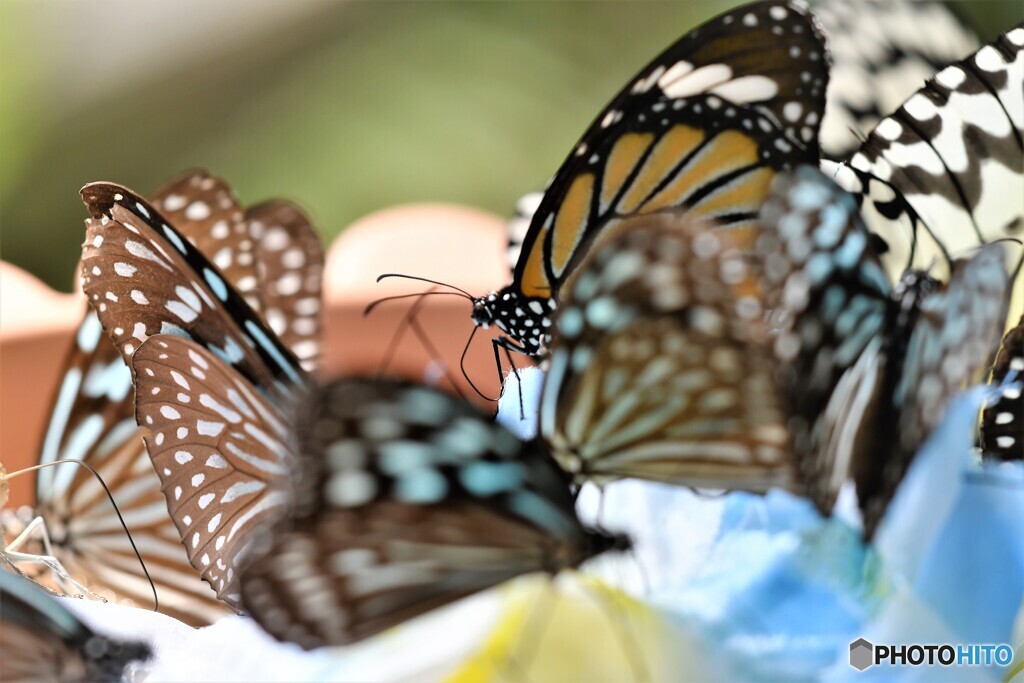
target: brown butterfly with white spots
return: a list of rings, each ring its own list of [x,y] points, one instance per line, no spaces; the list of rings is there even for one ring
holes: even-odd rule
[[[309,648],[357,641],[454,600],[526,573],[574,567],[603,551],[628,548],[627,539],[584,527],[576,517],[567,477],[536,443],[524,443],[462,401],[432,389],[386,380],[343,380],[320,385],[298,399],[290,412],[281,412],[236,371],[196,343],[174,336],[156,335],[134,353],[139,423],[148,426],[147,446],[164,483],[170,509],[194,563],[224,598],[235,602],[240,581],[242,606],[275,636]]]
[[[44,464],[78,458],[95,467],[106,482],[133,535],[157,587],[160,611],[199,627],[228,612],[198,577],[181,549],[180,538],[167,513],[166,502],[135,422],[131,375],[113,344],[106,337],[95,312],[88,311],[75,337],[42,446],[40,462]],[[224,276],[262,310],[278,309],[287,326],[312,319],[315,329],[298,327],[310,333],[295,336],[295,343],[318,348],[319,279],[323,257],[315,232],[294,207],[284,202],[269,202],[244,211],[225,182],[203,171],[191,171],[167,183],[152,195],[152,205],[161,207],[182,236],[224,267]],[[152,604],[151,588],[140,572],[135,555],[105,494],[89,474],[73,464],[38,472],[35,515],[56,559],[87,586],[108,597],[141,605]],[[298,296],[281,296],[262,273],[279,273],[290,268],[303,282],[304,297],[318,300],[315,308]],[[9,517],[5,535],[34,521]],[[103,296],[104,313],[121,303]],[[52,585],[45,575],[32,575],[47,585]]]
[[[1005,460],[1024,460],[1024,375],[1024,315],[1004,337],[993,368],[990,384],[996,393],[995,398],[989,401],[982,415],[981,434],[982,452],[984,456]]]

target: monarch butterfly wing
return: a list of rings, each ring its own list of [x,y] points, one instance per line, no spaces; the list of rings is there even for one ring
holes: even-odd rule
[[[270,201],[251,207],[245,213],[249,234],[256,250],[256,269],[263,314],[269,326],[298,359],[305,370],[314,372],[318,364],[321,342],[321,287],[324,262],[323,246],[308,218],[294,205],[281,201]]]
[[[1017,324],[1004,336],[992,373],[991,384],[997,393],[996,398],[989,402],[983,413],[981,435],[983,455],[1004,460],[1024,460],[1024,393],[1020,390],[1024,380],[1024,315]]]
[[[255,311],[262,311],[256,274],[255,243],[249,234],[241,205],[226,181],[203,170],[185,172],[161,186],[150,197],[151,203],[181,235],[185,237],[217,267],[227,282],[231,283]]]
[[[524,573],[577,565],[613,539],[585,529],[576,518],[565,475],[533,444],[525,444],[465,404],[437,391],[396,382],[350,380],[328,384],[311,397],[299,429],[303,470],[295,514],[271,530],[242,575],[243,600],[248,610],[271,634],[307,647],[342,644],[365,638],[429,610]]]
[[[570,160],[566,177],[556,177],[535,216],[516,273],[522,293],[535,298],[554,295],[585,254],[596,235],[611,232],[622,218],[640,214],[685,211],[693,217],[713,220],[718,230],[726,231],[735,245],[750,250],[757,232],[756,214],[778,169],[806,161],[817,162],[804,151],[792,145],[770,121],[753,110],[730,105],[715,95],[680,99],[669,108],[624,116],[616,125],[616,135],[604,145]],[[542,251],[537,252],[538,244],[530,239],[542,241]]]
[[[764,260],[766,306],[773,310],[780,327],[774,346],[779,365],[777,382],[788,403],[793,447],[805,482],[811,487],[811,497],[823,512],[830,512],[841,485],[864,458],[865,439],[883,386],[884,356],[880,341],[886,329],[891,293],[888,279],[876,255],[871,251],[868,233],[858,217],[856,201],[812,167],[804,166],[777,179],[760,215],[765,230],[759,241],[759,252]]]
[[[891,115],[881,121],[851,160],[849,168],[838,168],[836,181],[859,196],[869,228],[890,245],[884,261],[893,279],[906,267],[926,269],[943,252],[960,255],[976,245],[1018,233],[1024,223],[1024,204],[1005,199],[1024,195],[1024,24],[961,61],[940,71]],[[893,200],[894,191],[901,195],[906,204]]]
[[[109,682],[120,681],[127,665],[134,661],[146,660],[151,656],[150,648],[143,643],[123,641],[98,635],[82,623],[57,600],[40,590],[29,581],[10,573],[0,571],[0,604],[4,605],[0,619],[0,656],[3,662],[4,680],[17,683],[46,680],[76,681],[83,680]]]
[[[148,336],[166,333],[195,338],[276,400],[288,397],[308,381],[293,354],[277,338],[213,264],[175,230],[145,200],[125,188],[107,183],[93,183],[82,189],[83,198],[93,218],[89,221],[82,263],[83,287],[105,330],[112,336],[126,362]]]
[[[736,229],[752,227],[748,221],[767,188],[772,170],[790,163],[818,161],[817,135],[828,77],[824,41],[811,15],[804,9],[779,1],[739,7],[691,31],[644,68],[596,119],[553,178],[527,232],[513,278],[521,293],[528,297],[554,296],[573,261],[595,233],[616,216],[686,207]]]
[[[898,107],[928,79],[941,69],[980,48],[980,40],[942,2],[895,0],[826,0],[815,5],[814,13],[821,21],[827,35],[832,63],[826,108],[820,135],[823,153],[835,159],[848,159],[880,120]]]
[[[144,441],[161,482],[168,509],[193,566],[224,601],[236,609],[239,605],[236,561],[252,538],[252,530],[281,514],[286,503],[285,487],[293,452],[287,418],[240,374],[200,345],[177,336],[157,335],[146,341],[134,354],[137,422],[149,432]]]
[[[573,278],[557,314],[551,360],[541,399],[540,430],[561,466],[581,479],[635,477],[695,486],[762,491],[774,486],[795,487],[795,472],[786,450],[788,436],[773,384],[769,353],[759,334],[760,307],[742,259],[702,223],[675,214],[635,218],[625,222],[620,231],[597,246]]]

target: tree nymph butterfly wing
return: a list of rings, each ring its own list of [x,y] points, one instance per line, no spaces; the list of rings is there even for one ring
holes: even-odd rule
[[[539,355],[549,334],[550,316],[561,288],[598,233],[631,215],[685,209],[700,217],[715,219],[721,229],[732,232],[741,248],[752,246],[756,213],[775,172],[790,165],[818,162],[817,130],[823,110],[828,73],[824,41],[812,16],[804,9],[781,1],[742,6],[691,31],[640,72],[597,117],[552,180],[527,230],[510,285],[476,300],[472,318],[480,326],[497,325],[507,336],[497,343],[530,355]]]
[[[319,365],[322,306],[321,286],[324,263],[323,245],[308,219],[295,205],[282,201],[268,201],[249,208],[245,214],[249,234],[255,245],[256,257],[256,273],[262,313],[269,326],[300,361],[305,371],[314,372]]]
[[[526,444],[461,401],[432,389],[388,380],[342,380],[319,387],[298,410],[299,470],[294,491],[295,511],[263,535],[241,577],[243,600],[247,610],[273,635],[308,648],[354,642],[473,593],[526,573],[572,568],[603,551],[628,548],[628,539],[583,526],[576,516],[566,476],[535,442]]]
[[[764,258],[766,305],[775,310],[781,327],[774,344],[779,363],[778,383],[789,404],[793,449],[812,498],[824,514],[830,513],[843,482],[853,479],[864,518],[865,536],[871,537],[915,453],[942,418],[953,393],[980,378],[1002,329],[1009,280],[1001,245],[986,245],[968,260],[956,261],[947,287],[920,271],[908,271],[893,290],[857,213],[856,201],[812,167],[802,167],[789,176],[780,176],[761,214],[765,229],[759,245]]]
[[[83,248],[82,272],[83,287],[107,332],[111,335],[126,361],[149,336],[156,334],[175,334],[197,339],[275,399],[286,399],[309,381],[291,350],[286,348],[215,266],[140,197],[124,187],[107,183],[93,183],[83,188],[82,195],[91,215]]]
[[[1004,337],[992,373],[991,384],[998,396],[986,406],[982,416],[981,441],[983,455],[1003,460],[1024,460],[1024,393],[1021,388],[1024,384],[1024,315]]]
[[[855,152],[863,140],[882,118],[896,109],[928,79],[941,69],[977,50],[981,41],[943,3],[929,0],[826,0],[815,5],[813,11],[824,27],[832,59],[827,101],[820,137],[823,154],[835,159],[847,159]]]
[[[931,268],[932,261],[947,254],[961,254],[975,246],[1009,236],[1020,236],[1024,227],[1024,203],[1014,200],[1024,194],[1024,25],[1020,25],[964,59],[940,71],[891,115],[881,121],[848,164],[835,170],[835,180],[857,198],[869,230],[883,238],[890,249],[882,257],[891,278],[896,280],[904,268]],[[1016,272],[1020,249],[1007,249],[1008,266]]]
[[[133,354],[137,423],[147,431],[145,442],[162,487],[168,509],[193,566],[227,604],[239,607],[236,559],[251,539],[252,530],[282,512],[287,501],[285,488],[294,451],[288,416],[261,394],[247,379],[200,345],[178,336],[154,335]]]
[[[551,359],[541,398],[540,431],[557,461],[579,480],[605,480],[634,477],[690,486],[765,491],[772,487],[796,488],[795,468],[788,454],[788,436],[774,386],[771,358],[755,284],[740,253],[707,223],[686,216],[665,214],[633,218],[595,247],[568,284],[555,321]]]
[[[0,659],[4,681],[12,683],[28,683],[32,681],[65,681],[75,683],[120,682],[129,663],[144,661],[151,656],[150,648],[145,643],[124,641],[100,635],[85,625],[55,599],[29,581],[15,575],[0,571],[0,604],[3,608],[0,614]]]

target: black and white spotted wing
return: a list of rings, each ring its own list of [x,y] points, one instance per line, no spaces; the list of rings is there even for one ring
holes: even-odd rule
[[[889,250],[882,258],[891,277],[896,280],[904,268],[929,268],[937,258],[945,268],[945,254],[962,254],[979,244],[1024,234],[1024,129],[1024,24],[1007,32],[996,41],[936,74],[895,112],[881,121],[848,164],[835,170],[835,181],[858,197],[867,227],[886,241]],[[1019,249],[1007,249],[1011,271],[1018,267]]]
[[[390,381],[346,380],[320,387],[299,411],[300,471],[293,514],[269,531],[241,577],[245,608],[274,636],[307,647],[343,644],[366,638],[423,613],[525,573],[573,567],[603,551],[628,547],[627,539],[584,527],[576,517],[567,477],[534,443],[526,444],[464,403],[432,389]]]
[[[814,5],[813,11],[820,20],[827,36],[832,60],[825,113],[820,132],[820,140],[823,154],[834,159],[848,159],[882,118],[895,110],[929,78],[948,65],[976,51],[981,44],[977,36],[958,19],[944,3],[928,0],[825,0]]]
[[[1004,337],[993,370],[990,383],[997,396],[989,402],[983,413],[981,431],[982,455],[1003,460],[1024,460],[1024,363],[1024,314],[1017,323]]]
[[[166,504],[193,566],[212,587],[219,598],[235,608],[240,607],[237,560],[258,527],[282,514],[288,501],[285,491],[294,455],[289,417],[260,393],[247,379],[200,345],[178,336],[156,335],[148,339],[132,356],[136,387],[136,418],[146,433],[145,442],[156,473],[160,478]]]
[[[111,335],[126,361],[147,338],[155,334],[176,334],[198,340],[254,383],[277,398],[289,396],[309,381],[299,362],[212,263],[139,196],[124,187],[107,183],[94,183],[83,187],[82,195],[92,217],[88,224],[82,259],[83,287],[105,330]]]
[[[794,451],[813,500],[824,513],[830,512],[843,482],[853,479],[864,518],[866,536],[871,537],[912,457],[943,416],[946,406],[958,389],[981,378],[1002,329],[1009,283],[1001,244],[984,246],[969,260],[955,261],[950,283],[945,287],[925,273],[909,270],[893,290],[857,213],[856,201],[812,167],[802,167],[790,176],[781,176],[761,214],[766,230],[759,243],[764,259],[766,304],[775,311],[782,326],[774,345],[780,364],[778,383],[789,404]]]
[[[5,681],[11,683],[30,683],[42,681],[57,681],[73,683],[115,683],[122,680],[132,662],[143,662],[151,656],[151,650],[145,643],[124,641],[100,635],[85,625],[58,601],[27,580],[4,571],[0,571],[0,673]]]

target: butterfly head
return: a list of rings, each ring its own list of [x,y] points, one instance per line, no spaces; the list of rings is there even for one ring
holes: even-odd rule
[[[592,528],[588,530],[588,539],[590,546],[588,556],[593,557],[609,552],[624,553],[631,551],[634,546],[633,541],[629,536],[625,534],[608,531],[601,528]]]
[[[523,353],[530,356],[537,356],[543,353],[550,340],[551,317],[555,308],[554,299],[542,297],[531,297],[519,294],[510,286],[474,300],[473,319],[477,325],[486,329],[492,325],[497,326],[502,332],[510,337]]]

